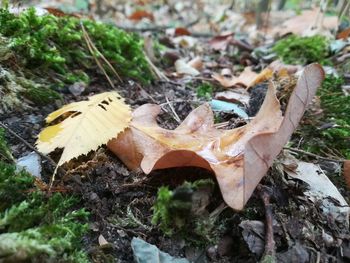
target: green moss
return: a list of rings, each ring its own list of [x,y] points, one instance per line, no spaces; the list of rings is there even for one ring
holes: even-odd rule
[[[152,224],[158,224],[163,233],[169,236],[174,235],[179,235],[186,239],[187,241],[199,246],[214,240],[216,236],[214,233],[216,218],[212,218],[207,215],[197,214],[193,211],[193,196],[200,191],[207,189],[212,189],[214,185],[213,181],[209,179],[205,180],[198,180],[192,183],[190,182],[186,182],[174,190],[169,190],[169,188],[164,186],[159,188],[156,202],[153,207],[153,213]]]
[[[30,8],[17,16],[4,9],[0,9],[0,34],[4,37],[8,38],[10,50],[13,50],[22,66],[33,71],[46,75],[55,75],[55,78],[64,81],[71,82],[72,76],[76,70],[83,70],[87,72],[93,68],[97,68],[94,58],[91,54],[85,41],[81,25],[85,27],[87,32],[93,43],[97,48],[113,66],[121,76],[132,78],[145,82],[152,80],[152,75],[144,56],[142,49],[142,42],[135,36],[127,33],[113,26],[86,19],[81,20],[75,17],[68,16],[62,17],[56,17],[50,14],[41,16],[37,16],[34,8]],[[76,78],[81,79],[79,73]],[[100,54],[93,54],[98,57]],[[109,71],[108,66],[105,70]]]
[[[313,121],[317,123],[301,126],[299,133],[306,139],[305,145],[301,145],[308,151],[318,153],[322,152],[333,155],[332,151],[346,159],[350,159],[350,97],[343,94],[341,87],[343,83],[343,79],[327,75],[322,85],[318,91],[318,95],[321,101],[321,107],[323,111],[323,115],[320,119]],[[324,123],[329,124],[330,128],[319,130],[315,130],[314,126],[320,127]]]
[[[6,141],[5,140],[5,130],[2,128],[0,128],[0,160],[4,159],[10,161],[14,161],[14,159],[8,146]]]
[[[302,37],[291,35],[276,42],[273,48],[273,50],[285,63],[290,64],[301,64],[303,65],[315,62],[318,62],[322,64],[330,64],[330,62],[327,58],[329,54],[329,44],[326,38],[318,35],[310,37]]]
[[[203,98],[209,100],[212,98],[213,94],[213,88],[211,84],[207,83],[204,83],[199,86],[198,86],[196,91],[197,93],[197,97],[199,98]]]
[[[34,186],[35,177],[24,171],[16,171],[16,166],[0,161],[0,257],[2,262],[89,262],[86,252],[82,248],[81,240],[83,236],[88,230],[87,220],[88,214],[84,209],[75,209],[79,202],[78,198],[57,193],[48,196]]]

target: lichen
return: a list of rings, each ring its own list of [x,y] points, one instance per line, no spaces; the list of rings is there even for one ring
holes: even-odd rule
[[[318,35],[310,37],[302,37],[294,35],[291,35],[276,42],[272,49],[285,63],[294,65],[301,64],[303,65],[315,62],[318,62],[324,65],[326,64],[330,64],[330,62],[327,58],[329,55],[329,44],[326,38]]]

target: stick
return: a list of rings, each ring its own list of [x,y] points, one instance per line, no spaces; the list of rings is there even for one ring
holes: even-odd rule
[[[299,149],[288,147],[283,147],[283,149],[291,151],[297,153],[307,155],[311,157],[313,157],[317,159],[320,159],[328,161],[336,162],[341,163],[345,161],[345,159],[338,159],[325,157],[321,156],[308,152]]]
[[[24,144],[30,149],[36,153],[44,159],[46,159],[54,168],[55,166],[55,171],[57,168],[57,163],[49,157],[45,155],[40,152],[34,147],[29,143],[17,134],[10,128],[0,121],[0,126],[4,128],[6,130],[12,135],[22,142]],[[62,169],[64,172],[63,168],[59,168]]]
[[[167,102],[171,110],[174,115],[174,119],[180,124],[181,123],[181,119],[180,119],[172,105],[169,101],[167,96],[165,96]]]
[[[264,254],[261,260],[262,263],[271,263],[276,262],[276,258],[275,243],[273,233],[273,215],[272,206],[270,202],[271,190],[271,189],[265,186],[259,185],[258,188],[262,200],[264,204],[265,210],[265,218],[266,222],[265,227],[265,249]]]

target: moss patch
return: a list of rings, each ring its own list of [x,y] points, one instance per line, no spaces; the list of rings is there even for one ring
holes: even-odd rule
[[[218,228],[215,226],[216,218],[210,216],[203,210],[200,212],[197,211],[196,196],[200,196],[202,191],[205,196],[210,196],[210,191],[213,190],[214,185],[213,181],[209,179],[199,180],[191,183],[186,182],[175,189],[171,190],[166,186],[159,188],[156,202],[153,207],[153,212],[152,224],[158,224],[163,233],[169,236],[178,235],[194,245],[198,245],[199,246],[210,243],[214,243],[218,235]]]
[[[327,75],[321,87],[319,88],[318,93],[321,103],[321,107],[323,111],[323,115],[320,119],[314,120],[312,124],[302,125],[299,131],[305,142],[302,146],[308,151],[316,153],[328,153],[332,155],[336,154],[346,159],[350,159],[350,97],[343,94],[341,87],[343,83],[343,79]],[[318,130],[315,130],[314,126],[318,127],[327,126]]]
[[[49,14],[41,16],[37,16],[34,8],[30,8],[17,16],[4,9],[0,9],[0,34],[4,37],[8,39],[10,49],[15,53],[19,63],[24,67],[42,74],[51,76],[55,72],[55,78],[61,81],[68,81],[72,78],[71,74],[75,75],[76,79],[85,80],[80,78],[82,74],[73,74],[77,70],[82,70],[86,71],[92,68],[96,68],[96,63],[85,41],[83,31],[81,25],[85,27],[87,32],[93,43],[97,48],[113,66],[121,76],[132,78],[145,82],[151,81],[152,76],[142,50],[142,43],[137,37],[117,28],[113,26],[86,19],[81,20],[75,17],[67,16],[59,17]],[[99,58],[99,54],[93,54]]]
[[[291,35],[276,42],[273,48],[273,50],[279,57],[284,62],[288,64],[301,64],[303,65],[315,62],[318,62],[324,65],[326,64],[330,64],[330,62],[327,58],[329,54],[329,44],[326,38],[322,36],[302,37]]]
[[[35,177],[24,171],[17,171],[15,166],[0,160],[0,257],[2,262],[89,262],[86,252],[82,248],[81,239],[88,229],[87,222],[88,213],[83,209],[75,209],[79,201],[76,197],[55,193],[49,196],[35,187]],[[6,146],[3,136],[3,131],[1,130],[0,142]]]

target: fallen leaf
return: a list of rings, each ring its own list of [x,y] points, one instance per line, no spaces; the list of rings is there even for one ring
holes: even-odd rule
[[[345,39],[349,38],[350,34],[350,27],[346,29],[337,34],[336,38],[339,39]]]
[[[218,81],[223,87],[228,88],[238,85],[244,86],[245,87],[249,87],[255,83],[255,80],[258,75],[256,72],[252,71],[251,67],[246,67],[243,71],[239,76],[240,77],[230,76],[232,77],[227,77],[223,74],[213,73],[212,78]]]
[[[37,147],[40,152],[47,154],[53,151],[57,148],[64,148],[60,159],[57,165],[61,165],[70,160],[97,148],[111,139],[124,130],[128,126],[131,119],[130,107],[124,103],[124,101],[117,92],[107,92],[90,97],[88,101],[75,102],[67,105],[56,111],[51,113],[45,120],[50,126],[46,127],[38,136]]]
[[[293,65],[285,64],[280,60],[275,60],[269,64],[267,68],[271,69],[274,73],[280,74],[285,70],[286,70],[288,74],[293,74],[302,69],[302,66],[298,65]]]
[[[209,42],[210,47],[215,50],[225,50],[231,41],[232,41],[234,33],[230,32],[229,32],[213,37]]]
[[[192,66],[184,60],[182,59],[180,59],[175,62],[175,68],[177,73],[183,75],[187,75],[196,76],[200,74],[200,73],[196,68]]]
[[[147,174],[154,170],[175,167],[190,166],[201,167],[213,171],[215,174],[225,202],[234,209],[239,210],[243,208],[259,182],[263,178],[274,159],[279,153],[297,126],[307,106],[312,99],[324,76],[323,68],[317,64],[311,64],[304,69],[290,98],[284,117],[282,115],[279,102],[276,97],[276,91],[274,85],[269,85],[265,100],[259,112],[253,121],[242,127],[231,130],[220,130],[215,128],[213,114],[208,104],[203,105],[192,111],[182,124],[174,130],[163,129],[157,125],[156,118],[160,111],[160,107],[152,104],[147,104],[140,107],[133,112],[133,117],[130,128],[116,138],[108,142],[107,147],[113,152],[131,169],[136,169],[140,168]]]
[[[138,21],[144,19],[142,18],[147,18],[152,21],[154,21],[154,17],[153,14],[148,12],[144,10],[138,10],[131,14],[128,18],[131,20]]]
[[[177,27],[175,30],[174,34],[176,35],[174,36],[182,36],[186,35],[188,36],[192,34],[185,28],[181,27]]]
[[[250,96],[246,89],[240,88],[236,88],[238,89],[230,90],[226,91],[217,93],[215,96],[216,99],[230,102],[244,104],[242,105],[246,106],[249,104]]]
[[[199,57],[195,57],[195,58],[188,62],[187,64],[192,67],[198,70],[201,70],[203,67],[203,62],[201,58]]]
[[[282,25],[278,25],[272,30],[272,34],[282,36],[290,33],[302,36],[311,35],[318,33],[319,34],[324,34],[328,35],[330,30],[338,28],[338,20],[337,16],[329,16],[321,17],[320,13],[319,8],[316,8],[312,10],[305,10],[299,15],[291,18],[282,23]]]
[[[272,78],[275,72],[279,78],[289,78],[291,74],[293,74],[302,68],[300,66],[292,65],[287,65],[283,63],[279,60],[276,60],[263,70],[259,73],[252,71],[251,67],[246,67],[241,74],[237,77],[233,76],[226,68],[222,70],[221,74],[214,73],[212,78],[218,81],[223,87],[228,88],[233,87],[239,85],[244,87],[249,88],[259,83],[263,82]]]
[[[317,203],[321,202],[322,208],[322,212],[328,217],[330,216],[335,219],[339,222],[343,221],[342,222],[348,225],[350,210],[349,206],[344,198],[340,193],[337,188],[329,179],[318,165],[301,161],[296,161],[297,167],[295,170],[285,169],[285,171],[290,177],[298,179],[304,182],[308,185],[308,189],[304,193],[312,202]],[[336,204],[327,198],[331,197],[337,201]]]
[[[98,242],[100,246],[104,246],[109,244],[109,242],[105,239],[103,235],[100,234],[98,238]]]

